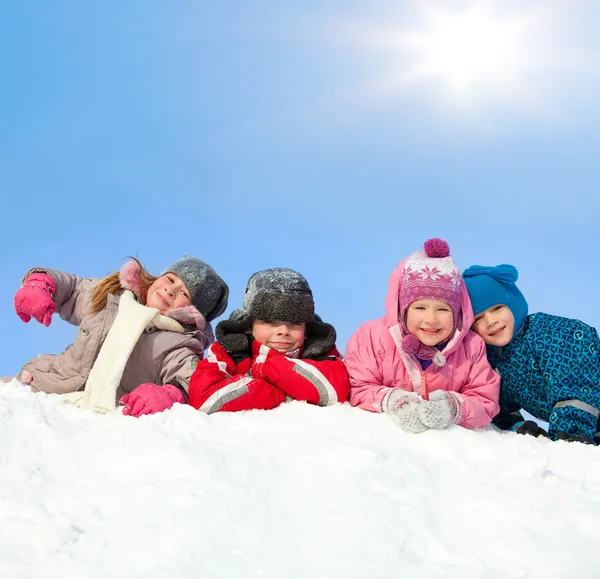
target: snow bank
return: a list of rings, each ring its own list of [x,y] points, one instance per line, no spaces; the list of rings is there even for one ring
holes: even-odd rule
[[[600,574],[598,523],[600,519],[600,449],[578,444],[554,443],[490,429],[474,433],[455,426],[447,431],[410,435],[400,431],[387,416],[370,414],[347,405],[323,408],[293,402],[275,410],[206,416],[180,404],[167,413],[136,419],[118,414],[100,416],[63,404],[57,396],[35,394],[14,382],[0,387],[0,576],[4,578],[74,577],[181,578],[416,578],[597,578]]]

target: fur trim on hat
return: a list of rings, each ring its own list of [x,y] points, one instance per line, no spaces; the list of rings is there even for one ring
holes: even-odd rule
[[[307,323],[306,328],[306,338],[304,344],[304,349],[301,356],[303,358],[317,358],[326,355],[335,346],[336,340],[336,330],[332,325],[325,322],[316,314],[312,322]]]
[[[229,320],[224,320],[218,323],[215,331],[217,340],[221,345],[230,355],[236,353],[249,351],[250,339],[249,332],[251,329],[252,321],[249,315],[240,309],[232,311]]]
[[[305,322],[309,322],[314,319],[314,304],[312,299],[303,294],[261,292],[255,295],[251,305],[250,315],[255,319],[270,322],[279,321],[300,323]]]
[[[233,311],[228,320],[221,321],[216,327],[216,339],[230,355],[242,352],[249,352],[251,338],[252,318],[242,309]],[[335,346],[336,338],[336,332],[333,326],[322,321],[320,317],[315,315],[313,321],[306,324],[306,336],[300,358],[317,358],[326,355]]]
[[[248,313],[251,318],[270,322],[279,321],[305,323],[312,321],[314,317],[314,303],[311,289],[306,279],[298,272],[285,268],[271,268],[254,273],[249,279],[246,287],[242,309]]]

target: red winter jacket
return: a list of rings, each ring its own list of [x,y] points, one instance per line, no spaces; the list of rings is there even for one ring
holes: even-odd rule
[[[190,381],[189,394],[189,404],[195,408],[210,414],[219,411],[237,411],[255,409],[273,409],[290,398],[324,406],[348,400],[350,385],[345,366],[335,346],[328,351],[327,355],[316,360],[308,358],[289,358],[277,351],[255,341],[252,344],[252,357],[245,357],[237,365],[219,342],[212,343],[205,359],[200,361]]]

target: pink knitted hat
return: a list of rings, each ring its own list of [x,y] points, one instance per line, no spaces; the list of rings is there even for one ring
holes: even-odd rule
[[[406,310],[411,303],[420,299],[437,299],[445,302],[451,307],[456,321],[460,310],[461,294],[461,275],[452,258],[449,254],[449,246],[445,241],[438,238],[426,240],[423,251],[418,251],[407,258],[404,266],[399,298],[400,316],[403,321]]]
[[[424,251],[418,251],[408,257],[403,268],[399,299],[400,323],[406,331],[405,320],[405,313],[409,305],[418,299],[436,299],[447,303],[453,311],[455,326],[459,319],[461,299],[461,274],[449,252],[449,246],[443,239],[433,238],[426,241],[424,245]],[[403,342],[403,349],[409,353],[414,354],[423,359],[432,359],[435,352],[432,348],[422,345],[415,336],[406,336]]]

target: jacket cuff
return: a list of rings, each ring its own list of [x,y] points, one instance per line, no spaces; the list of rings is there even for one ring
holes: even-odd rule
[[[376,395],[373,403],[373,407],[376,412],[381,413],[386,412],[387,403],[390,395],[394,388],[385,387],[380,390]]]
[[[454,424],[461,425],[464,420],[466,416],[467,410],[467,406],[464,399],[460,394],[453,391],[449,391],[448,393],[455,401],[458,406],[456,416],[453,422]]]

